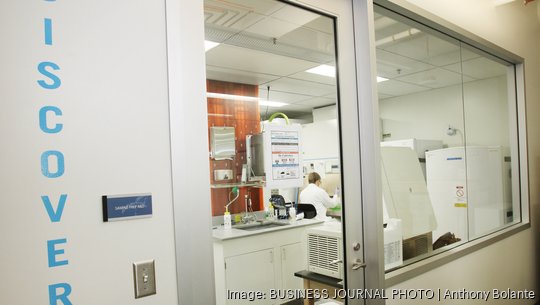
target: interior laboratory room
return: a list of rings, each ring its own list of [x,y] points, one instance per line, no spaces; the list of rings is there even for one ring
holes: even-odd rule
[[[347,203],[340,198],[343,181],[341,157],[339,80],[336,76],[337,52],[335,23],[333,17],[275,0],[236,0],[228,1],[204,1],[209,153],[216,303],[221,304],[246,304],[250,302],[233,294],[246,291],[296,292],[258,300],[261,304],[313,304],[313,296],[302,295],[311,287],[323,287],[336,290],[343,287],[343,239],[341,217]],[[510,64],[452,38],[376,6],[375,15],[375,32],[380,139],[384,245],[384,269],[389,272],[478,238],[520,220],[519,202],[516,197],[515,137],[513,71]],[[315,296],[319,304],[338,304],[341,298],[329,300],[324,296]]]

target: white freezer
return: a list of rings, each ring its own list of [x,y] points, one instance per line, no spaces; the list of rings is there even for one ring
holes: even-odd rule
[[[475,146],[473,147],[454,147],[426,152],[426,170],[427,186],[438,226],[433,232],[434,241],[447,232],[451,232],[463,240],[471,239],[482,235],[507,223],[507,215],[511,211],[510,164],[505,164],[502,149],[494,146],[486,147]]]

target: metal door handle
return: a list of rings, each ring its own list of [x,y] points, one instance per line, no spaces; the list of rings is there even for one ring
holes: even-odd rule
[[[356,261],[352,264],[352,268],[353,270],[357,270],[361,268],[365,268],[366,266],[366,264],[360,259],[356,259]]]

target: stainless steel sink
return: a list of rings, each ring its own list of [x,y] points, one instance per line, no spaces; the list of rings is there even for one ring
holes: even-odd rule
[[[270,228],[286,226],[290,224],[286,222],[268,221],[262,222],[258,221],[258,222],[246,224],[236,225],[232,228],[249,231],[253,231]]]

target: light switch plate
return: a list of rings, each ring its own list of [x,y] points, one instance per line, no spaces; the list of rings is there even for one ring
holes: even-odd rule
[[[155,260],[148,260],[150,261],[145,261],[133,263],[134,281],[135,289],[135,298],[139,298],[151,295],[156,294],[155,268]]]

